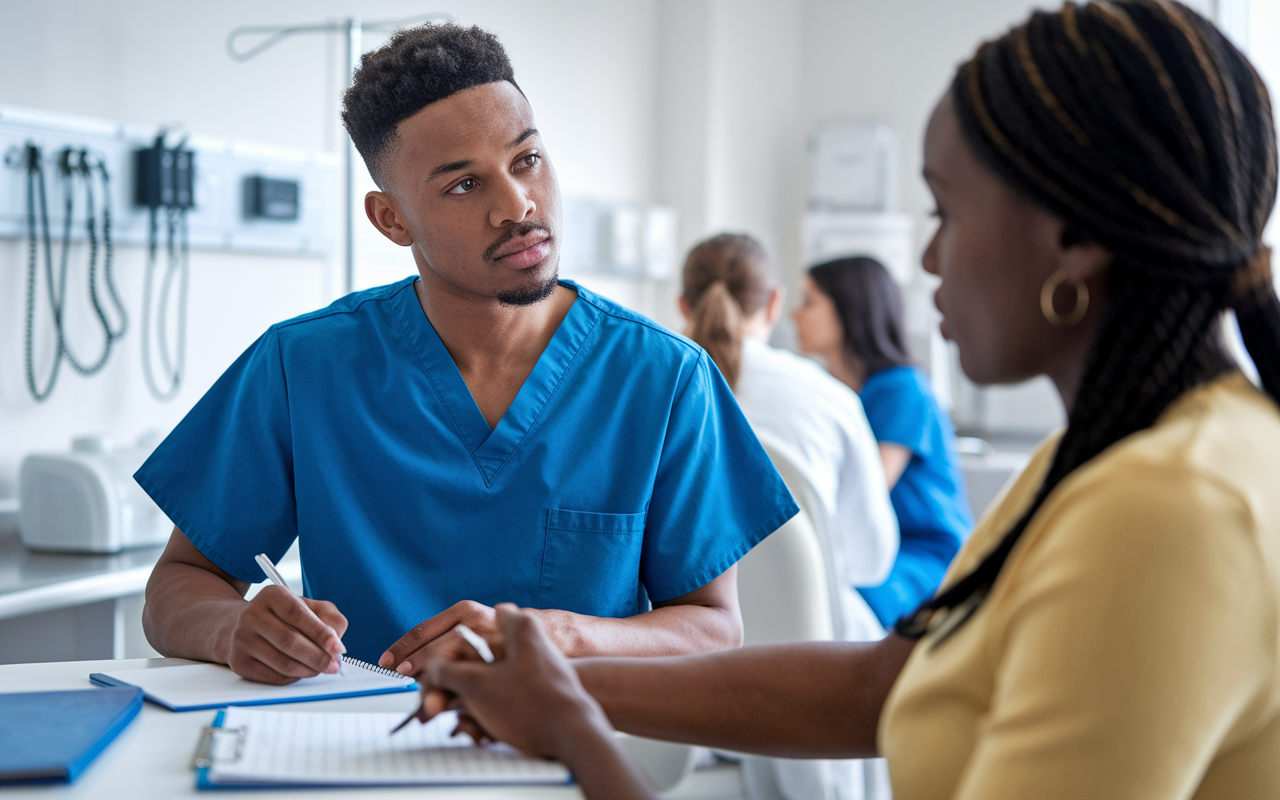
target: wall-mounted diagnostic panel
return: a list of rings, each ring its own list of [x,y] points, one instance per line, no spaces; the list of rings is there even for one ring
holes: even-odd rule
[[[193,249],[322,256],[332,252],[343,217],[339,158],[333,155],[173,134],[109,121],[0,106],[0,237],[27,238],[23,366],[32,399],[41,403],[52,394],[63,366],[89,377],[104,368],[120,340],[131,330],[138,331],[144,378],[154,398],[173,399],[184,383],[190,254]],[[71,271],[83,274],[102,343],[90,350],[71,342],[65,324]],[[141,301],[130,311],[114,280],[116,244],[144,245],[147,254]]]
[[[195,154],[185,146],[167,147],[163,135],[159,135],[151,147],[139,149],[134,152],[134,201],[137,206],[174,208],[186,210],[194,207],[194,186]]]
[[[298,219],[300,190],[300,181],[290,179],[270,178],[259,175],[245,177],[245,216],[251,219],[273,220],[290,222]]]
[[[48,175],[57,175],[59,154],[65,149],[83,150],[94,163],[101,161],[111,177],[112,230],[116,244],[148,244],[150,206],[185,208],[191,249],[310,255],[330,255],[339,244],[336,233],[342,230],[342,185],[339,155],[193,135],[186,138],[149,127],[92,118],[0,105],[0,149],[8,178],[0,180],[0,237],[26,237],[28,228],[25,148],[37,147]],[[49,199],[49,221],[56,231],[62,224],[60,195],[54,190]],[[79,224],[72,236],[84,238]]]

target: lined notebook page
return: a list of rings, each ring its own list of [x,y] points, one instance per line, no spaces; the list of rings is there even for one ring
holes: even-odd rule
[[[199,664],[115,671],[104,673],[109,677],[142,688],[147,695],[172,707],[209,706],[256,703],[288,699],[336,696],[407,688],[413,685],[412,679],[397,675],[393,677],[381,670],[376,672],[349,661],[344,663],[344,675],[320,675],[283,686],[275,686],[248,681],[238,676],[227,667],[213,664]]]
[[[499,784],[565,784],[571,779],[566,768],[558,763],[529,758],[504,745],[475,747],[466,735],[449,736],[456,723],[456,713],[445,713],[425,725],[412,723],[393,737],[388,733],[402,718],[397,713],[305,712],[234,707],[227,709],[222,728],[245,728],[245,735],[239,758],[216,760],[208,773],[208,781],[219,784],[350,785]]]

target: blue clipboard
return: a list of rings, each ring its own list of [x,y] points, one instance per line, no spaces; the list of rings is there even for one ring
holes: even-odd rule
[[[206,728],[198,746],[193,762],[196,772],[196,790],[219,790],[252,789],[260,787],[215,784],[209,781],[208,773],[213,763],[213,752],[215,731],[222,728],[226,710],[219,710],[216,715],[211,725]]]
[[[192,761],[192,766],[196,772],[195,788],[200,791],[230,791],[276,789],[288,790],[304,789],[317,790],[343,788],[383,789],[416,786],[424,788],[443,787],[455,785],[493,788],[505,784],[491,784],[470,782],[455,784],[446,782],[432,783],[413,783],[382,785],[371,785],[359,782],[345,783],[339,782],[322,784],[252,783],[219,784],[209,780],[209,771],[213,766],[217,749],[215,739],[224,728],[226,709],[219,709],[211,724],[205,728]],[[242,728],[238,733],[236,756],[238,757],[244,741],[244,733]],[[528,784],[533,785],[573,785],[577,780],[569,773],[567,780],[559,784]]]

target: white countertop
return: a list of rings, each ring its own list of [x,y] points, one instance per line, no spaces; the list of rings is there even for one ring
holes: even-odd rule
[[[149,547],[112,554],[45,553],[27,550],[17,534],[0,534],[0,619],[4,619],[108,600],[142,593],[152,570],[164,547]],[[279,563],[280,571],[296,590],[302,590],[301,568],[296,543]]]
[[[0,535],[0,619],[80,605],[141,593],[153,567],[163,548],[156,547],[99,555],[33,552],[25,548],[16,534]]]

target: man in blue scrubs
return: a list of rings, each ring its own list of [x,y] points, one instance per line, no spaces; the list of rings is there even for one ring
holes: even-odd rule
[[[175,523],[175,532],[148,585],[144,624],[152,644],[163,653],[228,664],[246,678],[277,684],[336,669],[341,652],[412,675],[434,649],[456,646],[459,622],[483,633],[495,630],[493,605],[507,600],[536,610],[561,650],[570,655],[658,655],[722,649],[741,643],[734,564],[797,510],[707,354],[686,340],[568,281],[557,281],[561,206],[556,178],[526,99],[496,38],[476,28],[441,25],[406,30],[365,59],[345,99],[344,121],[380,189],[366,196],[366,214],[381,233],[413,252],[419,276],[345,297],[325,309],[275,325],[235,362],[135,476]],[[271,586],[246,603],[243,593],[263,576],[253,556],[279,558],[296,538],[302,555],[305,600]]]

